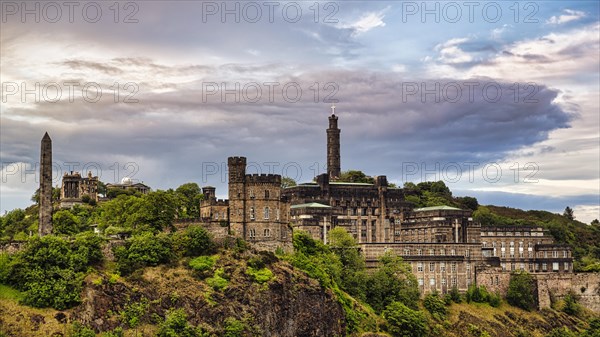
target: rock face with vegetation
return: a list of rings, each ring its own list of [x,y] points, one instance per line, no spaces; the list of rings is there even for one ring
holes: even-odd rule
[[[160,317],[166,317],[171,309],[182,308],[190,325],[204,327],[204,331],[220,335],[237,324],[243,332],[264,336],[331,336],[342,335],[345,327],[343,310],[331,292],[320,287],[318,283],[272,255],[264,254],[224,252],[213,256],[216,261],[212,267],[201,272],[181,266],[187,260],[183,259],[179,265],[152,267],[134,273],[127,280],[106,275],[91,274],[86,280],[83,303],[73,310],[71,318],[98,331],[108,331],[122,325],[123,321],[132,328],[145,324],[161,323]],[[258,264],[258,269],[250,266]],[[253,270],[264,271],[259,274]],[[148,334],[152,329],[147,327]]]
[[[526,275],[513,275],[512,287],[505,298],[474,285],[464,295],[453,289],[447,295],[431,294],[420,299],[417,281],[410,268],[400,257],[387,254],[382,257],[377,268],[367,271],[357,244],[350,234],[339,228],[329,231],[329,245],[311,239],[307,233],[295,232],[293,237],[294,251],[270,253],[253,251],[243,240],[230,237],[217,242],[200,226],[190,226],[186,230],[172,231],[173,218],[195,217],[199,188],[186,184],[186,189],[152,192],[147,195],[118,195],[111,201],[98,205],[85,205],[54,212],[56,235],[28,238],[26,232],[37,230],[36,206],[11,212],[0,218],[0,240],[21,242],[23,248],[0,253],[0,336],[127,337],[135,336],[180,337],[302,336],[419,337],[600,337],[600,318],[583,307],[578,293],[553,301],[551,310],[534,311],[531,287]],[[517,210],[478,205],[475,198],[454,198],[442,182],[405,185],[415,205],[426,206],[442,203],[476,210],[473,216],[492,225],[515,224],[538,225],[548,228],[558,241],[574,244],[579,270],[596,270],[598,266],[598,222],[588,226],[568,217],[545,212]],[[131,239],[112,241],[89,230],[92,222],[105,232],[128,233]]]

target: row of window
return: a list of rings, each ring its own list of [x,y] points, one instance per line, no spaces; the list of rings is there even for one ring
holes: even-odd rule
[[[530,272],[536,272],[540,271],[544,272],[548,271],[548,263],[529,263],[528,268]],[[511,263],[507,265],[507,263],[501,263],[501,266],[504,271],[507,270],[507,267],[512,271],[518,270],[525,270],[526,264],[524,263]],[[552,271],[556,272],[560,271],[560,263],[558,262],[551,263]],[[563,262],[563,271],[569,271],[572,265],[568,262]]]
[[[270,197],[270,191],[268,190],[264,190],[264,197],[265,199],[269,199]],[[255,192],[252,190],[250,190],[249,193],[249,197],[251,198],[255,198]],[[238,196],[241,196],[239,193]],[[277,197],[277,195],[274,196]]]
[[[447,250],[443,248],[438,250],[440,256],[446,256],[447,254]],[[403,251],[403,255],[408,256],[412,255],[411,254],[411,250],[407,248],[406,247]],[[428,251],[428,255],[431,256],[435,256],[437,251],[433,249],[429,249]],[[416,255],[419,256],[423,256],[423,250],[421,249],[417,249],[416,251]],[[452,249],[448,252],[450,256],[455,256],[457,252],[456,251],[455,249]],[[470,255],[470,249],[466,249],[465,252],[465,256],[469,257]]]
[[[268,207],[264,207],[263,212],[263,219],[265,220],[269,220],[270,218],[270,208]],[[255,208],[254,207],[250,207],[249,214],[250,220],[256,220],[255,212]],[[280,214],[279,209],[276,209],[276,220],[280,220]]]
[[[450,282],[450,286],[455,287],[453,286],[457,286],[457,277],[453,277],[449,278]],[[430,279],[429,277],[429,286],[435,287],[436,283],[436,279],[435,277],[431,277]],[[440,278],[440,284],[445,287],[448,283],[447,284],[447,280],[445,277],[441,277],[443,278]],[[419,286],[424,286],[424,279],[422,278],[418,278],[418,282]],[[469,280],[466,282],[470,283]]]
[[[444,262],[440,262],[438,263],[434,262],[430,262],[429,265],[429,272],[435,272],[436,270],[436,264],[440,265],[439,266],[439,271],[442,272],[446,272],[447,268],[446,267],[446,263]],[[457,270],[457,263],[455,262],[451,262],[453,263],[449,263],[451,272],[456,272]],[[422,262],[418,262],[417,265],[417,271],[419,272],[423,272],[424,268],[424,263]],[[470,273],[471,268],[471,264],[470,263],[466,263],[466,269],[467,273]]]
[[[249,238],[255,238],[256,236],[256,230],[254,229],[249,229],[248,234]],[[263,236],[266,237],[270,237],[271,235],[271,230],[268,228],[263,230]]]

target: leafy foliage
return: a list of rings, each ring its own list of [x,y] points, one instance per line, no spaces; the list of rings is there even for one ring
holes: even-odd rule
[[[380,258],[380,267],[369,277],[367,282],[369,285],[366,290],[366,300],[376,312],[380,312],[386,307],[393,302],[399,302],[413,309],[417,309],[417,305],[420,294],[416,277],[412,274],[410,266],[402,261],[402,257],[393,255],[390,251]]]
[[[368,176],[363,172],[359,170],[350,170],[342,172],[341,172],[340,176],[337,180],[341,182],[362,183],[368,183],[373,184],[375,181],[373,177],[369,176]]]
[[[511,274],[510,280],[506,298],[509,304],[516,306],[529,311],[534,309],[536,304],[535,294],[535,285],[533,277],[528,272],[518,272]]]
[[[431,313],[433,317],[439,320],[445,320],[447,313],[446,303],[440,296],[436,291],[425,296],[423,303],[424,307]]]
[[[394,337],[422,337],[427,335],[427,321],[424,315],[419,311],[411,309],[402,303],[398,302],[393,302],[386,306],[383,315],[387,321],[388,330]]]
[[[273,278],[274,275],[273,275],[272,271],[267,268],[255,269],[249,266],[246,270],[246,274],[252,277],[253,280],[260,284],[262,284],[269,281]]]
[[[76,237],[73,242],[54,236],[35,237],[30,240],[24,250],[12,256],[4,266],[3,273],[10,276],[5,280],[24,293],[24,303],[37,307],[51,307],[61,310],[71,307],[79,303],[83,278],[88,266],[99,263],[102,258],[101,248],[102,240],[89,234],[83,234]]]
[[[183,309],[177,309],[175,310],[170,310],[167,314],[164,322],[160,326],[159,330],[156,336],[159,337],[198,337],[209,336],[203,329],[194,327],[188,323],[186,314]]]
[[[189,262],[189,266],[194,270],[200,272],[204,272],[212,269],[214,266],[217,258],[213,256],[200,256],[193,259]]]
[[[364,301],[365,300],[367,279],[365,262],[358,249],[358,245],[353,236],[341,227],[337,227],[328,232],[331,251],[338,256],[342,266],[340,277],[340,287],[354,297]]]
[[[129,274],[135,270],[147,266],[154,266],[169,262],[172,256],[172,242],[170,237],[164,234],[159,234],[155,235],[149,232],[146,232],[132,237],[126,241],[126,245],[117,247],[114,251],[118,270],[124,275]]]

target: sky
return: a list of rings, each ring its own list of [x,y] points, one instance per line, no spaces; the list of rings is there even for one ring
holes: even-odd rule
[[[392,183],[444,180],[456,196],[476,196],[480,203],[561,213],[569,205],[577,219],[587,223],[600,217],[600,25],[598,1],[464,2],[360,1],[268,1],[264,2],[208,1],[37,2],[3,1],[0,8],[1,156],[0,211],[27,207],[39,181],[40,140],[46,131],[52,139],[55,187],[67,171],[90,171],[108,184],[128,177],[157,189],[175,188],[188,181],[217,187],[217,196],[227,197],[227,156],[247,156],[249,173],[278,173],[304,183],[325,172],[327,119],[334,107],[341,131],[341,170],[358,169],[371,176],[386,175]]]

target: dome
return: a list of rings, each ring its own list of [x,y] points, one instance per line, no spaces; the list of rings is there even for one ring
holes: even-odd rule
[[[126,185],[131,185],[132,183],[132,181],[130,177],[124,177],[123,179],[122,177],[121,184]]]

